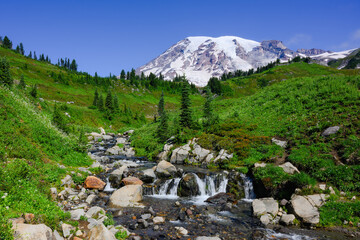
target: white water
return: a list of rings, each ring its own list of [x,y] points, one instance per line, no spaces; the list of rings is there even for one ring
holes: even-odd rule
[[[198,205],[200,205],[205,204],[205,200],[212,196],[213,196],[221,192],[226,192],[226,188],[228,181],[227,177],[224,175],[222,175],[222,178],[218,189],[216,189],[215,181],[217,176],[216,175],[210,176],[206,175],[205,179],[201,179],[195,174],[194,173],[197,184],[199,187],[200,195],[195,197],[194,198],[194,203]]]
[[[162,198],[166,198],[173,199],[178,198],[177,191],[178,186],[181,179],[182,178],[177,178],[173,179],[169,179],[165,181],[165,182],[160,188],[157,194],[153,194],[152,196]],[[171,183],[173,182],[173,184],[171,187]]]
[[[252,180],[250,178],[243,174],[241,174],[242,179],[243,179],[244,184],[243,188],[244,187],[245,198],[243,200],[245,201],[252,202],[255,197],[256,197],[254,192]]]
[[[106,192],[112,192],[116,190],[117,189],[115,189],[111,187],[111,183],[109,182],[109,178],[107,178],[106,183],[106,185],[103,191]]]
[[[283,239],[300,240],[311,240],[315,239],[308,236],[295,234],[288,234],[278,233],[270,229],[266,229],[266,239]]]

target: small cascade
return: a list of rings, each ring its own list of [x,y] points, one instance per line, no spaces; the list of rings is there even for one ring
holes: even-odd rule
[[[174,179],[169,179],[165,181],[165,182],[160,188],[157,194],[153,194],[153,196],[159,197],[170,198],[177,198],[177,189],[181,178],[176,178]]]
[[[106,181],[106,185],[103,191],[106,192],[112,192],[116,190],[117,189],[115,189],[111,187],[111,183],[109,182],[109,178],[107,178]]]
[[[256,198],[253,187],[253,183],[251,178],[243,174],[241,174],[241,176],[243,180],[244,186],[244,190],[245,196],[244,200],[251,201]]]

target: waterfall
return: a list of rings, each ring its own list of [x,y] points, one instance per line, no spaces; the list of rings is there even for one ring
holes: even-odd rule
[[[254,199],[256,197],[254,192],[252,180],[251,178],[243,174],[241,174],[241,176],[243,180],[244,186],[243,185],[244,189],[245,196],[244,200],[250,201]]]
[[[111,187],[111,183],[109,182],[109,178],[107,178],[106,181],[106,185],[103,191],[106,192],[113,192],[115,190],[117,190]]]
[[[177,178],[173,179],[169,179],[165,181],[165,182],[160,188],[157,194],[153,194],[153,196],[159,197],[170,198],[178,198],[177,193],[177,189],[181,178]]]

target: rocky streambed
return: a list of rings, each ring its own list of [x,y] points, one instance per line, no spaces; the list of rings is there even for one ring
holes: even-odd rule
[[[61,227],[62,231],[58,232],[47,229],[45,235],[50,237],[45,239],[114,239],[118,237],[127,235],[129,239],[249,239],[352,239],[348,235],[335,232],[307,229],[303,229],[293,225],[294,219],[284,211],[283,205],[272,199],[255,199],[251,178],[238,172],[216,171],[196,167],[180,165],[174,165],[167,161],[163,160],[158,163],[149,162],[143,158],[136,157],[134,151],[130,146],[130,131],[119,135],[101,133],[101,134],[92,133],[90,137],[92,146],[89,150],[89,155],[94,161],[92,168],[103,169],[96,177],[89,172],[89,168],[79,168],[79,170],[90,174],[82,185],[75,186],[74,182],[70,175],[64,178],[62,182],[64,189],[58,193],[56,188],[51,189],[53,197],[65,211],[69,211],[72,219],[79,222],[77,227],[64,223]],[[22,234],[20,227],[25,225],[20,218],[14,227],[19,226],[17,234]],[[236,191],[241,198],[229,193]],[[296,203],[301,205],[303,198]],[[30,239],[44,239],[39,237]]]

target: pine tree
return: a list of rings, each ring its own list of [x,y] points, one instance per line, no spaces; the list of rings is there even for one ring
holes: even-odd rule
[[[66,120],[65,120],[64,116],[61,112],[57,104],[55,104],[54,109],[52,121],[58,128],[63,130],[63,131],[67,132]]]
[[[31,50],[28,56],[28,58],[32,58],[32,53]]]
[[[15,51],[16,53],[20,53],[20,49],[19,45],[17,45]]]
[[[158,106],[158,116],[161,117],[165,110],[164,107],[164,95],[163,91],[162,91]]]
[[[10,67],[9,63],[5,57],[0,57],[0,84],[5,84],[3,85],[11,86],[13,84],[13,80],[10,73]]]
[[[20,54],[25,55],[24,47],[22,43],[20,43]]]
[[[99,102],[99,97],[97,89],[96,88],[94,95],[93,106],[97,106],[98,100]]]
[[[113,110],[113,101],[111,91],[109,90],[105,100],[105,108],[111,111]]]
[[[77,71],[77,68],[78,66],[75,60],[76,59],[73,59],[70,65],[70,70],[73,71]]]
[[[35,50],[34,53],[34,60],[37,60],[37,56]]]
[[[211,92],[208,86],[204,89],[205,91],[205,97],[206,99],[204,104],[203,113],[204,120],[203,122],[204,128],[209,128],[207,127],[211,126],[213,119],[213,112],[211,102],[212,104],[212,99]]]
[[[181,105],[180,124],[183,128],[188,127],[189,129],[192,125],[192,115],[191,108],[190,110],[191,104],[189,94],[190,90],[188,82],[187,83],[185,79],[182,84],[182,88]]]
[[[100,111],[103,111],[104,109],[104,102],[102,94],[100,94],[99,97],[99,99],[97,103],[97,106]]]
[[[120,74],[120,79],[124,80],[126,78],[126,74],[124,70],[122,70]]]
[[[37,98],[37,84],[33,85],[32,90],[31,88],[30,94],[32,97]]]
[[[18,85],[20,89],[25,89],[26,88],[26,84],[24,79],[24,75],[22,74],[20,78],[20,82],[19,85]]]
[[[164,142],[168,139],[169,135],[168,126],[168,118],[166,112],[167,111],[163,111],[163,112],[160,118],[160,122],[157,129],[156,134],[160,141],[160,142]]]
[[[2,46],[5,48],[10,49],[12,49],[12,41],[10,41],[10,40],[6,35],[3,40]]]

